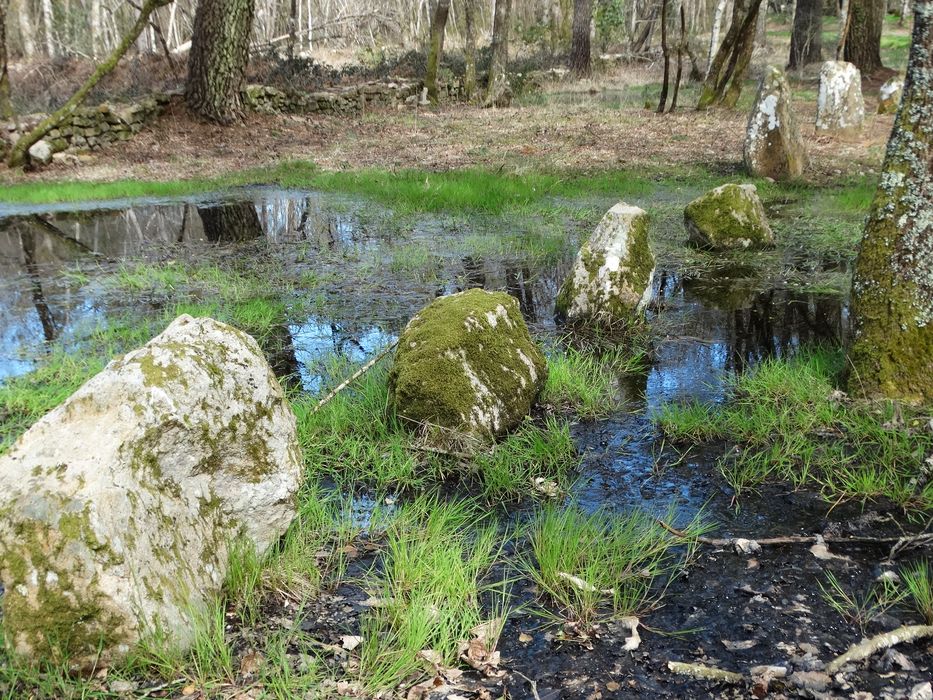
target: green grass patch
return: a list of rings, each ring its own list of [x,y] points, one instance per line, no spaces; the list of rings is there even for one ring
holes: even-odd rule
[[[691,443],[719,440],[737,446],[720,460],[720,469],[738,496],[771,478],[788,481],[797,487],[818,487],[831,502],[841,499],[867,500],[885,497],[911,510],[933,509],[933,486],[917,480],[923,469],[923,461],[933,450],[933,438],[925,427],[925,420],[896,405],[851,401],[834,387],[842,370],[843,354],[838,350],[813,350],[789,359],[769,360],[735,380],[729,400],[723,405],[709,406],[696,403],[674,404],[663,407],[653,416],[656,425],[666,437],[676,442]]]
[[[409,685],[436,674],[435,664],[444,667],[457,667],[462,646],[479,636],[478,627],[484,622],[483,642],[493,649],[508,610],[503,585],[482,583],[499,556],[501,538],[495,527],[484,524],[484,512],[477,504],[469,502],[441,502],[435,497],[422,497],[405,506],[391,519],[386,532],[386,547],[377,572],[366,586],[382,602],[361,620],[360,675],[364,686],[372,691],[388,690],[402,683]],[[482,602],[483,595],[493,595],[497,600],[492,606],[494,620],[485,616]]]
[[[644,369],[646,358],[644,352],[615,349],[603,352],[588,352],[570,347],[552,353],[548,359],[548,377],[541,395],[542,403],[568,410],[583,418],[595,418],[607,415],[617,406],[617,385],[620,377]]]
[[[684,538],[676,537],[659,525],[655,518],[641,511],[619,514],[604,510],[588,513],[576,506],[562,507],[547,504],[536,515],[528,530],[532,556],[522,560],[521,568],[535,583],[544,597],[555,609],[551,616],[571,622],[584,634],[600,621],[645,613],[663,596],[664,584],[680,571],[702,528],[699,519],[686,527]]]
[[[922,616],[927,625],[933,625],[933,570],[927,560],[923,559],[905,567],[901,572],[901,578],[905,585],[909,598],[917,612]]]

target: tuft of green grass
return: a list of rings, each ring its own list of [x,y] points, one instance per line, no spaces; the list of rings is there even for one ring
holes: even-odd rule
[[[422,678],[437,673],[434,664],[449,667],[458,666],[461,646],[477,636],[477,627],[483,623],[494,622],[486,627],[501,630],[502,620],[490,621],[484,616],[481,601],[483,593],[494,593],[500,588],[483,582],[499,555],[500,536],[494,527],[485,525],[483,511],[473,502],[440,502],[435,495],[419,498],[401,508],[388,524],[386,532],[386,548],[379,567],[367,586],[381,602],[361,620],[360,675],[365,687],[374,692],[393,688],[404,682],[412,685]],[[486,644],[495,645],[495,635],[486,635]],[[503,615],[504,604],[499,604],[496,614]]]
[[[551,354],[548,360],[548,377],[541,395],[542,402],[568,410],[583,418],[596,418],[611,413],[616,403],[617,382],[621,376],[640,370],[644,363],[644,353],[638,352],[628,354],[618,349],[600,353],[583,351],[573,348],[567,348]]]
[[[900,590],[896,582],[886,578],[872,584],[864,594],[847,591],[832,571],[826,571],[825,582],[818,581],[822,596],[825,602],[847,622],[857,626],[863,635],[869,623],[880,615],[899,603],[906,597],[906,591]]]
[[[521,568],[536,584],[546,599],[557,608],[556,617],[571,622],[585,633],[601,620],[641,614],[658,602],[664,587],[655,585],[668,580],[681,570],[703,527],[698,519],[688,525],[683,538],[676,537],[660,525],[655,518],[642,511],[620,514],[601,509],[588,514],[575,504],[564,508],[549,504],[541,508],[528,528],[532,555],[521,560]]]
[[[566,492],[569,488],[573,472],[579,465],[580,460],[567,423],[549,416],[541,428],[529,420],[501,442],[488,454],[481,454],[475,458],[475,466],[485,498],[490,502],[500,502],[518,500],[524,497],[552,497]]]
[[[933,570],[927,560],[921,560],[902,569],[901,577],[904,582],[908,594],[915,608],[920,614],[928,625],[933,625]]]
[[[675,443],[720,441],[737,446],[720,460],[720,470],[738,496],[771,478],[781,479],[799,487],[807,485],[818,487],[828,500],[887,498],[905,507],[918,510],[933,509],[933,489],[928,485],[919,488],[915,486],[926,456],[933,450],[933,436],[922,429],[920,418],[912,418],[907,409],[891,404],[869,404],[852,401],[835,390],[834,380],[842,372],[842,351],[812,350],[788,359],[769,360],[735,379],[729,399],[721,406],[706,406],[696,403],[674,404],[662,407],[653,417],[656,426]]]

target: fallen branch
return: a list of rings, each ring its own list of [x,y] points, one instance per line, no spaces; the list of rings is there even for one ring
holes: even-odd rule
[[[884,537],[816,535],[802,536],[786,536],[751,540],[763,546],[774,546],[790,544],[813,544],[823,541],[838,544],[850,543],[855,544],[894,544],[889,558],[906,549],[933,544],[933,533],[923,533],[912,536],[894,536]],[[720,547],[733,547],[737,541],[748,538],[712,538],[699,536],[694,538],[698,543]],[[657,518],[658,525],[677,537],[691,539],[690,535],[673,527]]]
[[[741,683],[745,680],[743,675],[738,673],[700,664],[695,664],[672,661],[668,661],[667,667],[671,672],[703,680],[712,680],[735,684]]]
[[[892,631],[874,636],[850,647],[848,651],[827,664],[825,672],[830,675],[834,674],[847,664],[861,661],[868,658],[879,651],[892,647],[898,644],[908,642],[927,637],[933,636],[933,625],[914,625],[900,627]]]
[[[347,387],[367,372],[392,350],[397,346],[399,340],[396,340],[347,379],[342,382],[322,399],[318,403],[311,413],[316,413],[330,401]]]

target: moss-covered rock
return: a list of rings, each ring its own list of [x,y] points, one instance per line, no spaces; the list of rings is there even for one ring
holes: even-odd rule
[[[603,218],[590,238],[581,248],[569,276],[560,289],[556,303],[557,318],[568,320],[587,319],[609,323],[630,318],[642,310],[650,299],[655,265],[655,259],[649,245],[648,216],[643,209],[620,202],[611,208]]]
[[[699,246],[716,250],[764,248],[774,244],[774,235],[767,221],[765,211],[753,184],[726,184],[712,190],[689,203],[685,209],[684,217],[690,240]]]
[[[747,126],[744,147],[744,163],[750,174],[760,177],[770,177],[777,180],[797,177],[802,174],[807,164],[807,153],[799,132],[793,110],[791,91],[783,72],[770,65],[764,72]]]
[[[817,105],[816,130],[848,134],[857,134],[861,129],[865,114],[864,103],[861,90],[861,73],[855,65],[842,61],[826,61],[821,68]]]
[[[474,289],[437,299],[412,318],[401,335],[390,375],[390,393],[398,414],[416,424],[438,427],[484,443],[519,424],[529,412],[546,378],[547,370],[545,358],[530,336],[516,300],[507,294]]]
[[[0,460],[0,579],[4,586],[2,627],[8,645],[15,653],[34,658],[66,658],[76,667],[108,663],[126,653],[142,636],[157,629],[183,648],[191,640],[190,612],[219,590],[225,577],[229,542],[242,537],[262,551],[281,536],[291,519],[302,467],[294,419],[281,388],[254,340],[240,331],[212,320],[182,316],[145,346],[114,361],[30,429]]]

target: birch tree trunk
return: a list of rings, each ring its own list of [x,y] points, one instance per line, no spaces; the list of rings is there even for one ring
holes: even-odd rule
[[[185,94],[185,98],[189,108],[198,115],[221,124],[229,124],[243,118],[242,90],[249,56],[249,44],[255,6],[254,0],[199,0],[195,17]]]
[[[759,10],[763,0],[735,0],[730,26],[713,60],[703,85],[697,107],[700,110],[716,105],[734,106],[741,92],[742,86],[754,45]]]
[[[852,290],[854,331],[850,352],[851,367],[849,386],[870,396],[881,396],[917,403],[933,402],[933,219],[929,205],[933,192],[933,92],[933,0],[913,0],[914,28],[903,95],[888,145],[879,185],[874,198],[857,258]]]
[[[443,52],[444,37],[450,6],[450,0],[437,0],[430,27],[430,42],[426,70],[425,83],[429,100],[435,105],[438,101],[438,93],[437,80],[438,68]]]
[[[42,0],[41,6],[44,40],[45,44],[46,54],[49,58],[53,58],[56,53],[53,30],[53,12],[51,0]]]
[[[101,0],[91,0],[90,22],[91,40],[91,55],[94,60],[98,59],[102,52]]]
[[[34,25],[29,13],[28,3],[27,0],[18,0],[17,6],[18,10],[17,14],[24,58],[28,61],[35,57]]]
[[[715,9],[712,27],[706,72],[704,78],[708,76],[715,56],[718,48],[723,14],[726,6],[726,0],[718,0]]]

